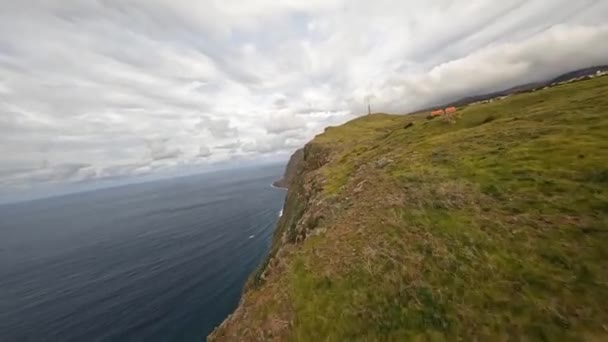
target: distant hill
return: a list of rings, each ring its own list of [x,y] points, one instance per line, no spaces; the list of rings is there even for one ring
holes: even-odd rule
[[[603,72],[608,72],[608,65],[604,65],[602,66],[597,66],[578,70],[566,73],[550,81],[550,84],[565,82],[574,79],[586,77],[591,76],[597,73],[598,71]]]
[[[473,96],[466,97],[450,103],[444,106],[463,106],[475,102],[487,100],[498,97],[505,96],[517,93],[521,93],[544,87],[547,84],[544,82],[534,82],[520,85],[507,89],[495,92]]]
[[[577,79],[586,78],[595,75],[598,71],[603,72],[608,72],[608,65],[601,65],[572,71],[550,79],[542,81],[528,83],[502,90],[494,92],[470,96],[451,102],[426,108],[417,112],[429,111],[452,106],[459,107],[468,105],[477,102],[485,101],[500,97],[521,93],[529,92],[549,86]]]

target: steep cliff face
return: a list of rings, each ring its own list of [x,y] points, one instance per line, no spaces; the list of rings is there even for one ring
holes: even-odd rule
[[[298,149],[290,158],[287,165],[282,179],[275,181],[273,185],[280,188],[288,188],[295,178],[298,172],[298,167],[303,159],[304,153],[304,149]]]
[[[423,340],[460,339],[464,340],[573,339],[600,340],[607,339],[608,261],[608,172],[605,155],[608,146],[608,77],[516,96],[497,103],[463,108],[455,123],[417,116],[370,115],[327,130],[305,146],[294,160],[284,212],[277,226],[270,256],[249,281],[238,309],[209,336],[210,341]]]
[[[288,327],[285,323],[289,321],[290,311],[288,307],[281,308],[277,305],[289,305],[282,277],[285,275],[285,268],[292,252],[315,228],[315,221],[319,220],[323,211],[330,208],[322,205],[322,188],[325,178],[317,171],[327,162],[330,155],[330,151],[312,142],[301,149],[297,150],[290,159],[283,178],[277,186],[288,188],[282,215],[278,222],[269,256],[266,260],[251,277],[245,287],[244,295],[236,311],[227,319],[208,337],[208,341],[221,340],[231,341],[240,340],[263,340],[270,337],[277,338],[286,338],[288,331]],[[271,318],[264,319],[261,323],[257,319],[247,322],[251,315],[257,315],[271,306],[282,313],[275,315]],[[271,333],[258,335],[260,328]],[[262,323],[263,327],[257,327]]]

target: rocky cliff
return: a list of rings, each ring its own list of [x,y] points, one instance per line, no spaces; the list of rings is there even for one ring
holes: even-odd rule
[[[288,162],[282,179],[278,180],[273,183],[273,186],[281,188],[288,188],[289,186],[294,180],[298,172],[298,167],[303,159],[304,153],[304,149],[299,149],[293,153]]]
[[[608,148],[608,77],[515,96],[497,103],[461,108],[457,120],[427,119],[422,115],[370,115],[327,130],[305,146],[289,168],[288,194],[267,261],[251,276],[237,310],[209,336],[209,341],[230,341],[471,340],[606,340],[608,336],[608,266],[608,172],[605,154]]]

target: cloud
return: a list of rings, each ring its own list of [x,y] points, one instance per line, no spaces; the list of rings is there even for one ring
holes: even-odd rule
[[[196,126],[197,129],[202,130],[206,130],[214,137],[219,139],[226,138],[230,138],[238,136],[238,130],[230,125],[230,120],[226,119],[216,119],[202,116],[199,123]]]
[[[212,155],[212,153],[211,151],[208,147],[204,146],[200,146],[199,149],[199,153],[198,151],[197,157],[202,158],[206,158]]]
[[[243,144],[243,151],[262,154],[269,153],[275,151],[279,151],[285,148],[287,140],[278,136],[263,139],[259,139]]]
[[[235,140],[237,141],[232,141],[222,144],[214,146],[215,149],[226,150],[233,150],[239,148],[241,145],[242,144],[240,140]]]
[[[478,0],[465,2],[453,0],[413,1],[374,0],[252,1],[123,0],[93,1],[5,1],[0,6],[0,156],[0,187],[83,181],[156,173],[167,169],[270,155],[287,154],[330,125],[335,125],[367,112],[368,100],[374,111],[404,113],[439,102],[547,78],[576,68],[608,63],[607,1],[592,0],[510,0],[506,1]]]
[[[180,149],[176,147],[171,146],[168,138],[162,138],[164,139],[149,140],[147,143],[150,155],[150,159],[154,161],[158,161],[168,159],[173,159],[179,157],[182,153]]]
[[[269,115],[267,120],[264,120],[264,127],[268,133],[272,133],[274,134],[302,129],[305,125],[305,121],[298,116],[292,113],[288,112],[280,112],[273,113]]]
[[[408,100],[417,97],[423,106],[434,102],[466,96],[472,94],[504,89],[526,82],[548,79],[556,75],[557,70],[573,70],[584,67],[608,63],[608,45],[604,44],[608,39],[608,26],[594,27],[569,27],[558,25],[525,40],[492,45],[481,49],[461,58],[449,61],[436,66],[426,73],[421,73],[405,80],[395,79],[388,81],[394,89],[401,89]],[[585,58],[580,59],[580,53],[586,49]],[[406,104],[397,102],[398,106]],[[597,48],[589,49],[590,45]]]
[[[43,164],[36,168],[5,170],[1,173],[0,186],[12,187],[21,185],[25,183],[51,183],[60,182],[68,180],[76,181],[84,179],[88,179],[94,177],[94,172],[91,168],[91,165],[82,163],[64,164],[51,166]]]

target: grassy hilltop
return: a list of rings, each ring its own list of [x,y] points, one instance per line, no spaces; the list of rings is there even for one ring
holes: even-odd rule
[[[290,187],[284,213],[276,232],[271,258],[250,282],[238,310],[209,339],[222,340],[367,341],[441,340],[486,341],[535,340],[544,341],[569,340],[608,341],[608,76],[510,97],[501,101],[462,108],[454,124],[439,119],[427,120],[424,114],[402,116],[378,114],[362,117],[338,127],[331,127],[306,146],[296,181]]]

